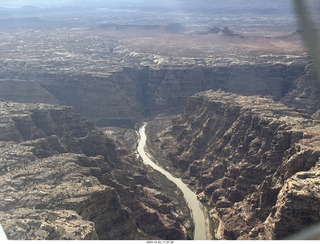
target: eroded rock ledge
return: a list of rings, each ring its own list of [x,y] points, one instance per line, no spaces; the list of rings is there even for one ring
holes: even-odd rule
[[[188,208],[179,199],[179,193],[173,184],[167,183],[163,177],[145,166],[135,155],[124,149],[120,142],[104,131],[95,129],[94,125],[78,115],[72,107],[41,104],[26,104],[6,102],[0,102],[0,200],[0,221],[9,239],[23,240],[38,239],[111,239],[119,240],[126,239],[188,239],[186,227],[190,228],[188,216]]]
[[[159,148],[180,170],[191,183],[196,185],[198,192],[198,197],[203,201],[207,202],[211,209],[210,213],[212,218],[218,219],[220,224],[215,236],[220,239],[281,239],[310,225],[320,221],[320,187],[320,138],[319,134],[320,126],[319,121],[313,120],[308,116],[297,112],[280,103],[274,102],[271,98],[255,96],[242,96],[220,91],[207,91],[191,97],[182,115],[172,121],[172,126],[162,133],[156,141]]]

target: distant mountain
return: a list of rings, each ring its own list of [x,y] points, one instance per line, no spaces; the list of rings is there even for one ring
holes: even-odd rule
[[[244,14],[252,12],[265,14],[292,12],[291,0],[267,0],[269,1],[261,0],[181,0],[103,0],[67,0],[56,2],[56,6],[47,5],[46,7],[38,7],[36,0],[32,5],[28,5],[12,8],[0,8],[0,16],[4,18],[11,15],[25,15],[25,16],[39,13],[59,11],[67,12],[70,11],[75,11],[92,10],[101,8],[122,9],[139,9],[147,11],[182,11],[195,12],[218,13],[239,13]]]
[[[274,0],[267,0],[269,1],[261,0],[213,0],[215,1],[209,0],[199,0],[195,1],[191,0],[176,0],[178,6],[184,9],[190,10],[205,11],[216,11],[224,9],[233,10],[239,10],[244,11],[242,10],[253,11],[251,10],[269,11],[271,10],[276,11],[291,10],[291,0],[280,0],[282,1]],[[156,1],[152,0],[150,1]]]
[[[0,18],[4,18],[20,15],[18,16],[25,15],[31,15],[42,12],[45,10],[43,9],[35,6],[29,5],[25,5],[27,6],[24,6],[16,8],[12,8],[0,7]]]
[[[35,17],[27,17],[25,18],[12,18],[0,19],[0,25],[2,24],[6,24],[6,25],[10,24],[15,25],[19,24],[20,25],[24,25],[31,24],[40,23],[43,21],[39,18]]]
[[[175,10],[198,11],[196,12],[203,11],[208,12],[225,10],[238,11],[250,11],[254,10],[265,11],[281,11],[291,9],[291,0],[267,0],[269,1],[261,0],[192,0],[123,0],[90,0],[77,0],[79,1],[74,0],[71,4],[68,2],[68,6],[75,8],[82,8],[84,7],[92,9],[93,8],[99,8],[103,7],[110,8],[133,8],[137,9],[160,10]]]

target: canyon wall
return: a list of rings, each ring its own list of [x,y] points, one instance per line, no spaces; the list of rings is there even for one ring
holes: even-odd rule
[[[77,114],[72,107],[43,104],[27,104],[8,102],[0,102],[0,154],[0,186],[0,222],[8,238],[16,240],[51,239],[86,240],[99,239],[128,240],[143,239],[189,239],[192,228],[188,209],[175,185],[167,182],[162,175],[145,166],[132,152],[128,152],[119,141],[103,130],[97,130],[93,124]]]
[[[303,73],[298,79],[294,80],[291,86],[289,91],[282,97],[281,97],[280,101],[290,107],[295,108],[299,111],[310,114],[313,118],[318,119],[320,118],[319,105],[320,107],[320,84],[316,76],[313,68],[311,64],[310,64],[305,67],[304,75]]]
[[[95,119],[133,119],[147,115],[180,110],[184,107],[188,98],[195,93],[211,89],[215,90],[220,89],[230,92],[236,92],[245,95],[252,95],[256,94],[269,95],[279,99],[285,95],[297,78],[303,74],[304,64],[295,64],[285,65],[281,64],[251,65],[240,64],[242,65],[219,66],[211,68],[196,67],[175,69],[171,68],[165,69],[152,69],[147,67],[139,69],[131,69],[127,68],[120,72],[113,73],[107,78],[96,78],[88,76],[84,77],[68,77],[48,79],[40,83],[44,88],[52,94],[59,100],[66,104],[74,106],[82,115]]]
[[[48,73],[44,74],[35,72],[15,75],[12,82],[8,79],[0,81],[0,85],[6,93],[0,93],[0,100],[22,102],[43,102],[53,104],[64,104],[72,106],[83,116],[89,118],[100,125],[116,125],[127,124],[131,127],[136,120],[145,116],[181,111],[186,104],[188,98],[195,93],[211,89],[216,90],[220,89],[229,92],[234,92],[244,95],[253,95],[258,94],[271,96],[278,100],[286,96],[289,91],[291,95],[304,92],[297,83],[297,79],[304,75],[305,62],[263,63],[252,64],[242,61],[238,63],[217,64],[210,67],[200,66],[164,67],[154,67],[124,68],[120,71],[111,73],[104,77],[95,76],[91,74],[64,74],[60,73],[52,74]],[[310,102],[306,98],[302,102],[297,100],[293,103],[289,96],[282,101],[298,106]],[[316,105],[311,101],[309,107]]]
[[[320,221],[320,193],[319,189],[320,161],[320,139],[319,135],[320,123],[304,113],[300,113],[267,97],[255,96],[243,96],[221,91],[206,91],[191,97],[182,114],[172,121],[172,125],[166,131],[162,132],[154,142],[157,146],[159,151],[163,153],[182,174],[187,181],[196,187],[199,199],[208,204],[211,218],[219,221],[219,226],[216,230],[216,238],[221,239],[281,239]]]

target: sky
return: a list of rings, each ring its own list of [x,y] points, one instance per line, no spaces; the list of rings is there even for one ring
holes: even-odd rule
[[[105,3],[112,2],[118,3],[116,2],[141,2],[146,0],[92,0],[94,1],[86,0],[37,0],[0,0],[0,7],[19,7],[23,6],[30,5],[41,7],[56,6],[67,5],[71,3],[76,4],[80,2],[88,2],[86,3],[95,2],[101,2]]]
[[[3,7],[15,8],[30,5],[38,7],[60,7],[71,6],[83,8],[90,7],[90,8],[109,7],[135,7],[152,8],[156,10],[159,9],[185,10],[192,11],[202,10],[209,11],[223,9],[231,9],[239,11],[251,11],[251,9],[258,9],[272,11],[278,11],[284,9],[288,9],[292,2],[292,0],[0,0],[0,8]],[[316,0],[307,0],[311,2]],[[319,4],[320,0],[317,0]]]
[[[40,7],[55,6],[60,5],[64,5],[73,2],[73,0],[1,0],[0,3],[0,7],[19,7],[27,5],[32,5]]]
[[[90,0],[49,0],[0,0],[0,7],[19,7],[27,5],[32,5],[40,7],[45,7],[67,5],[71,3],[75,4],[79,4],[81,2],[94,3],[98,2],[103,3],[118,3],[122,2],[133,3],[140,2],[140,3],[156,5],[166,4],[173,5],[171,4],[184,5],[189,5],[189,4],[193,5],[197,4],[201,2],[203,5],[204,1],[207,5],[214,5],[221,2],[227,5],[232,5],[233,3],[237,5],[241,5],[251,1],[253,4],[264,5],[272,5],[274,6],[282,2],[287,2],[291,0],[287,0],[257,0],[253,1],[253,0],[247,1],[249,0],[210,0],[212,1],[204,0]]]

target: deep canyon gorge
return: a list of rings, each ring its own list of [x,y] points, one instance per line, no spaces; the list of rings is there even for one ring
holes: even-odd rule
[[[147,141],[145,150],[152,160],[176,177],[180,178],[194,193],[203,206],[210,238],[221,240],[275,240],[282,239],[320,222],[320,133],[320,95],[315,71],[291,11],[283,2],[271,1],[262,8],[261,0],[246,4],[238,0],[233,2],[240,4],[231,7],[219,0],[211,10],[209,1],[201,0],[197,4],[189,2],[177,11],[159,3],[160,13],[153,8],[153,0],[148,6],[125,2],[120,6],[105,7],[98,1],[95,8],[84,9],[81,4],[66,9],[26,7],[20,9],[0,8],[6,19],[0,20],[0,197],[0,222],[9,240],[194,240],[194,213],[189,208],[180,189],[162,174],[145,164],[141,152],[136,150],[141,136],[138,131],[144,121],[149,121],[146,127]],[[180,6],[183,1],[173,1]]]

